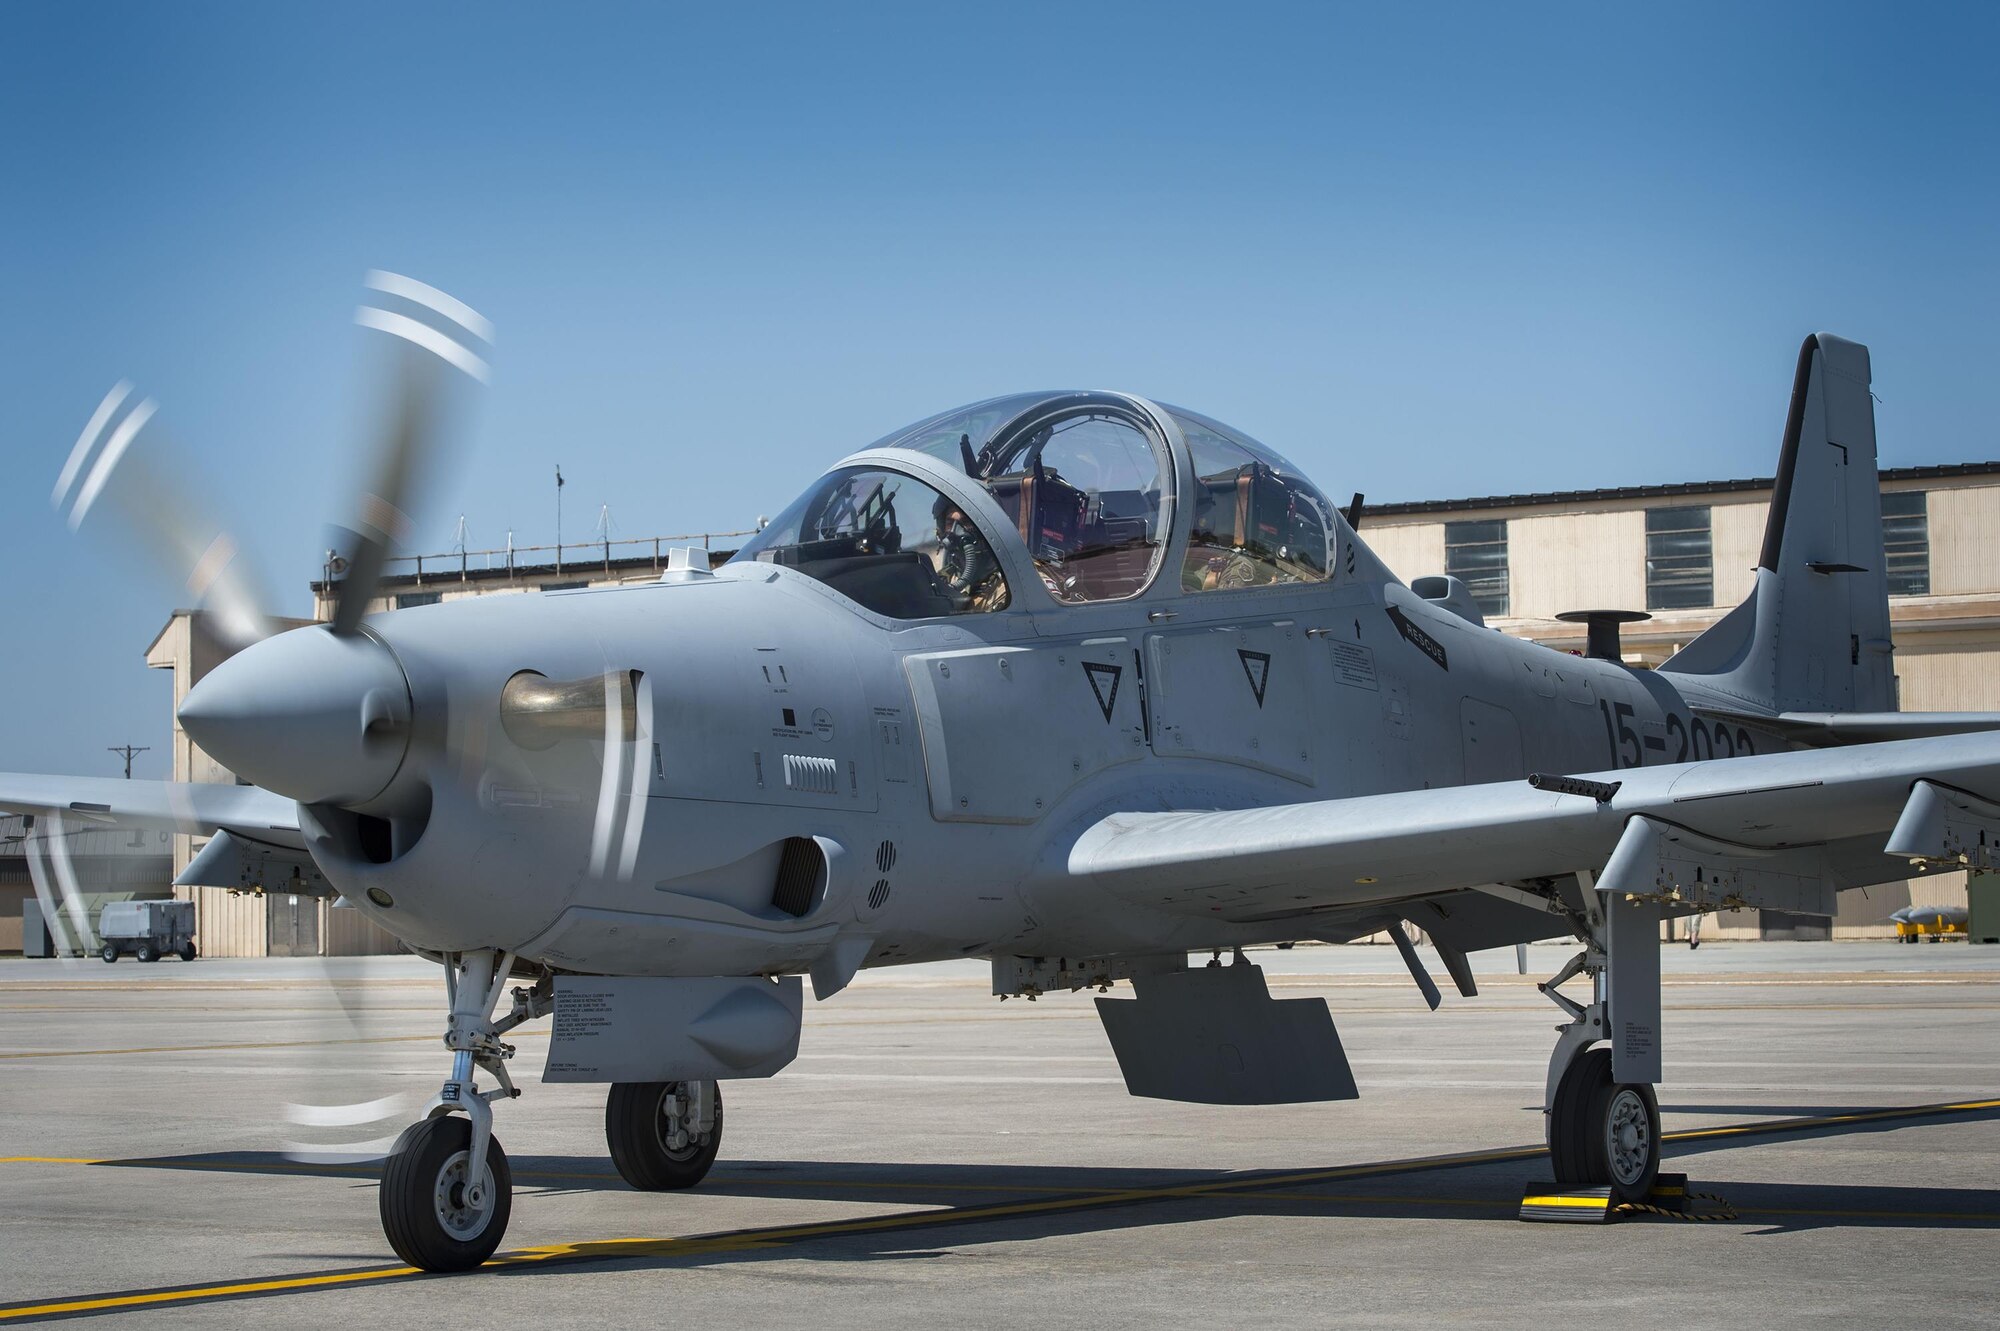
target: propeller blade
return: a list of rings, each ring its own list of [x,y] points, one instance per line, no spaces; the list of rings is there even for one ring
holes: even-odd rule
[[[68,853],[66,833],[59,814],[51,809],[33,817],[26,841],[25,857],[44,922],[55,944],[57,957],[67,966],[86,953],[90,946],[91,934],[87,911]]]
[[[154,423],[158,405],[150,396],[133,402],[133,384],[122,380],[102,399],[73,448],[57,480],[51,503],[76,533],[102,504],[116,511],[116,528],[144,546],[148,567],[170,570],[183,584],[174,594],[177,604],[187,598],[210,613],[210,623],[232,651],[270,634],[269,598],[239,553],[237,543],[194,493],[183,488],[176,479],[192,472],[166,445]]]
[[[287,1159],[319,1165],[360,1164],[386,1155],[396,1136],[414,1117],[421,1097],[407,1089],[395,1089],[396,1077],[383,1067],[379,1047],[405,1037],[409,1023],[395,1004],[383,1002],[381,981],[370,985],[371,973],[379,969],[367,959],[320,957],[312,962],[312,981],[304,989],[319,992],[321,999],[304,1017],[300,1030],[304,1046],[315,1051],[288,1084],[293,1097],[284,1101],[281,1112],[290,1132],[278,1147]]]
[[[345,572],[336,599],[331,628],[339,635],[355,632],[375,595],[392,548],[408,540],[411,507],[438,466],[449,434],[454,396],[464,382],[485,383],[489,366],[473,344],[492,344],[493,326],[481,315],[442,291],[400,275],[377,271],[367,274],[366,286],[415,313],[365,304],[356,313],[358,324],[389,335],[394,368],[392,398],[366,477],[357,511],[343,533]]]

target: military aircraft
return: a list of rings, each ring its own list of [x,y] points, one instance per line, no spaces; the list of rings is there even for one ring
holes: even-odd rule
[[[377,273],[363,321],[398,347],[400,383],[330,623],[256,636],[198,683],[179,710],[185,732],[243,786],[0,775],[0,808],[205,833],[181,883],[329,890],[444,968],[450,1068],[437,1095],[388,1152],[378,1197],[386,1237],[405,1262],[440,1272],[479,1265],[500,1243],[512,1209],[508,1158],[492,1130],[494,1102],[515,1096],[508,1031],[553,1013],[545,1080],[607,1084],[608,1153],[634,1188],[696,1185],[721,1146],[724,1080],[775,1075],[797,1054],[805,981],[826,1001],[863,968],[983,956],[1001,997],[1131,984],[1133,996],[1095,1000],[1130,1090],[1212,1104],[1339,1100],[1358,1093],[1325,1001],[1274,999],[1242,948],[1390,932],[1433,1007],[1439,999],[1402,926],[1427,933],[1461,994],[1477,992],[1467,953],[1570,933],[1581,949],[1542,989],[1567,1017],[1548,1065],[1544,1117],[1557,1182],[1643,1199],[1660,1165],[1660,921],[1740,905],[1831,915],[1838,890],[1994,860],[2000,811],[1999,716],[1897,711],[1884,568],[1866,348],[1822,333],[1800,350],[1755,588],[1741,605],[1656,671],[1620,661],[1617,608],[1582,609],[1591,650],[1581,658],[1494,631],[1454,577],[1398,578],[1365,544],[1359,500],[1343,512],[1278,452],[1197,412],[1120,391],[1025,392],[938,414],[845,457],[724,564],[678,550],[657,583],[459,601],[364,616],[442,418],[439,395],[483,373],[491,328],[465,305],[410,279]],[[93,417],[57,491],[71,508],[132,433],[122,398]],[[200,585],[241,608],[224,540],[176,533]]]

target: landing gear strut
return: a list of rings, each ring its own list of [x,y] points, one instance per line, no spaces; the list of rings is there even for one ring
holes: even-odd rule
[[[1615,1202],[1642,1202],[1650,1194],[1660,1169],[1661,1129],[1656,1093],[1649,1081],[1614,1081],[1614,1050],[1601,1042],[1612,1038],[1610,975],[1611,925],[1617,924],[1618,940],[1642,982],[1646,978],[1643,947],[1651,945],[1652,1010],[1636,1013],[1646,1031],[1657,1031],[1657,913],[1649,910],[1639,922],[1608,916],[1589,875],[1580,875],[1585,907],[1584,918],[1575,921],[1584,949],[1538,989],[1571,1018],[1559,1031],[1545,1086],[1545,1121],[1552,1168],[1557,1186],[1568,1191],[1608,1187]],[[1593,1002],[1583,1005],[1559,993],[1558,986],[1579,974],[1588,974],[1593,985]],[[1633,1006],[1645,1004],[1642,986]]]
[[[516,1051],[498,1039],[501,1034],[552,1009],[552,984],[546,977],[531,988],[515,988],[510,1013],[496,1021],[491,1017],[512,966],[512,955],[488,950],[444,956],[451,1012],[445,1043],[454,1053],[452,1074],[426,1109],[424,1119],[403,1132],[389,1152],[378,1194],[383,1230],[399,1257],[422,1270],[442,1272],[469,1269],[483,1263],[500,1245],[511,1213],[511,1173],[504,1150],[492,1134],[492,1100],[519,1096],[504,1064]],[[488,1071],[500,1085],[488,1092],[477,1089],[476,1070]]]

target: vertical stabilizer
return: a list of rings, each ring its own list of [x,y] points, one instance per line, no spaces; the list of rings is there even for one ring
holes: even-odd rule
[[[1697,704],[1751,712],[1884,712],[1895,706],[1869,355],[1865,346],[1823,333],[1806,338],[1800,353],[1755,585],[1749,598],[1660,668],[1678,677]]]

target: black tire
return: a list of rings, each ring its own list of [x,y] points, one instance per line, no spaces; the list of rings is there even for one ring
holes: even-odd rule
[[[1660,1119],[1655,1093],[1651,1085],[1607,1082],[1594,1093],[1586,1121],[1585,1143],[1588,1169],[1602,1186],[1609,1185],[1614,1201],[1643,1202],[1651,1195],[1661,1164]]]
[[[99,955],[108,964],[115,964],[119,956],[119,951],[115,944],[105,941],[100,950]]]
[[[470,1149],[471,1123],[464,1116],[452,1115],[417,1122],[398,1138],[385,1163],[378,1199],[383,1230],[396,1254],[409,1265],[431,1272],[465,1271],[479,1266],[499,1247],[511,1215],[511,1169],[497,1137],[489,1140],[486,1166],[493,1190],[488,1206],[477,1209],[462,1206],[464,1158]],[[446,1176],[456,1166],[458,1179]]]
[[[183,962],[191,962],[197,958],[197,949],[195,943],[191,940],[184,943],[180,948],[177,954]]]
[[[135,947],[134,952],[136,960],[142,963],[152,963],[158,959],[158,954],[151,942],[141,942]]]
[[[1584,1050],[1574,1057],[1560,1079],[1547,1121],[1547,1137],[1554,1180],[1559,1188],[1583,1188],[1599,1186],[1590,1173],[1584,1149],[1584,1122],[1590,1104],[1601,1082],[1609,1083],[1609,1050]],[[1592,1056],[1602,1054],[1601,1060]]]
[[[614,1083],[607,1098],[605,1118],[606,1138],[612,1160],[622,1178],[633,1188],[647,1192],[691,1188],[705,1177],[716,1159],[723,1131],[723,1103],[719,1082],[715,1088],[715,1119],[707,1136],[676,1149],[668,1144],[668,1123],[662,1104],[668,1096],[678,1094],[685,1083]]]

